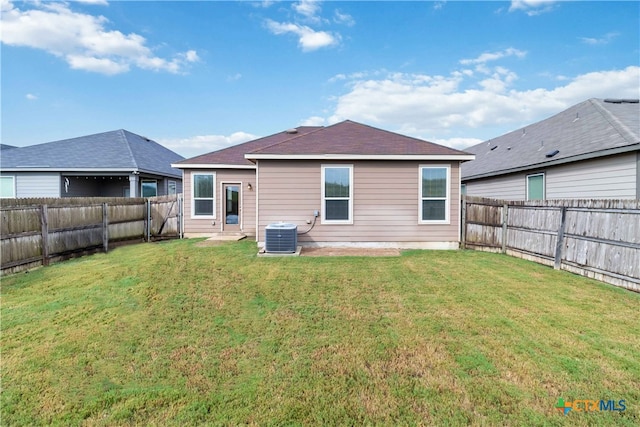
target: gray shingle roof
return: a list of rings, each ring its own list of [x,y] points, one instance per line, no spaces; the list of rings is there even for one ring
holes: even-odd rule
[[[149,139],[121,129],[108,132],[6,150],[3,150],[0,164],[1,170],[20,170],[26,171],[36,169],[40,170],[45,169],[58,171],[73,170],[100,170],[104,171],[115,170],[128,170],[181,178],[181,171],[171,167],[171,164],[184,159],[180,155]]]
[[[462,164],[462,180],[475,179],[524,170],[535,169],[557,164],[604,156],[621,152],[640,150],[640,105],[637,100],[606,100],[593,98],[580,103],[549,118],[465,149],[476,155],[476,159]]]

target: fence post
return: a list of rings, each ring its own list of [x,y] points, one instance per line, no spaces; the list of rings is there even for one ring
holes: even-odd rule
[[[177,197],[178,203],[177,224],[178,233],[179,239],[183,239],[183,217],[182,213],[183,205],[182,195],[180,192]]]
[[[149,198],[147,198],[146,201],[146,241],[150,243],[151,229],[151,202]]]
[[[555,251],[554,264],[554,269],[561,269],[562,253],[565,228],[566,220],[566,213],[567,207],[562,205],[561,210],[561,222],[558,231]]]
[[[105,253],[109,252],[108,251],[109,231],[108,212],[108,203],[102,203],[102,225],[103,229],[102,232],[103,248]]]
[[[504,202],[502,212],[502,246],[501,250],[503,254],[506,254],[507,241],[508,229],[508,204]]]
[[[462,249],[466,249],[466,218],[467,204],[466,195],[462,196],[461,220],[461,245]]]
[[[40,217],[41,221],[42,248],[42,261],[44,266],[49,265],[48,237],[48,206],[44,203],[41,207],[41,213]]]

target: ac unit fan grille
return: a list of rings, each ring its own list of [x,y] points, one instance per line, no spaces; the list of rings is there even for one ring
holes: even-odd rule
[[[296,252],[297,246],[297,226],[294,224],[289,224],[280,223],[276,224],[271,224],[266,227],[265,232],[265,251],[275,253],[292,253]]]

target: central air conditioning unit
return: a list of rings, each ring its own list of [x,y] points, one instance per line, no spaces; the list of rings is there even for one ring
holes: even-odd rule
[[[274,223],[266,226],[265,233],[265,251],[269,253],[295,253],[297,249],[297,225],[288,223]]]

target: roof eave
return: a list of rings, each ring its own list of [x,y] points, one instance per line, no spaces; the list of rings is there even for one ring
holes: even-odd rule
[[[490,172],[469,176],[462,176],[461,180],[464,181],[487,178],[504,175],[554,166],[602,157],[636,151],[640,151],[640,142],[627,146],[581,154],[564,158],[517,167],[513,168]]]
[[[211,163],[193,164],[185,163],[183,164],[172,164],[171,167],[179,169],[256,169],[256,165],[250,165],[242,164],[244,165],[234,164],[221,164]]]
[[[113,173],[119,173],[126,175],[133,173],[139,173],[162,176],[181,178],[180,174],[169,173],[161,171],[157,171],[135,168],[65,168],[55,167],[33,166],[35,167],[25,166],[21,167],[0,168],[0,171],[4,173],[11,172],[45,172],[68,173],[102,173],[106,174]]]
[[[397,160],[438,161],[466,161],[475,159],[475,155],[471,154],[410,155],[376,155],[354,154],[291,154],[287,155],[279,154],[246,154],[245,158],[251,160]]]

